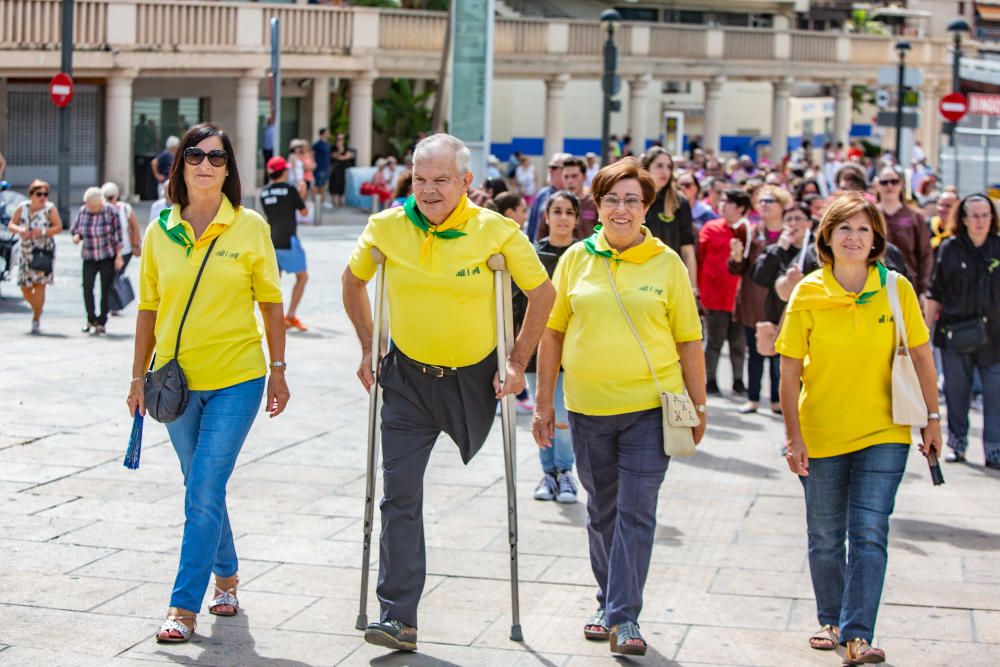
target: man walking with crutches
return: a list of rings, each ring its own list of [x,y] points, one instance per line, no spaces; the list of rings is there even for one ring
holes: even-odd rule
[[[465,195],[472,181],[469,149],[459,140],[443,133],[422,140],[413,152],[413,194],[403,206],[371,216],[343,276],[343,303],[358,335],[363,355],[357,376],[368,391],[374,383],[372,337],[372,315],[365,285],[378,269],[371,250],[376,247],[384,258],[384,276],[392,340],[377,377],[383,393],[381,416],[384,497],[381,502],[380,564],[377,591],[381,607],[380,622],[368,625],[364,638],[370,643],[398,650],[416,650],[417,607],[423,588],[426,570],[422,508],[424,471],[435,441],[443,431],[458,444],[463,461],[467,463],[482,446],[493,424],[498,399],[524,389],[524,369],[542,333],[554,299],[554,290],[528,239],[512,221],[471,203]],[[522,331],[505,361],[502,388],[496,354],[497,330],[494,276],[486,261],[495,254],[503,254],[507,271],[530,300]]]

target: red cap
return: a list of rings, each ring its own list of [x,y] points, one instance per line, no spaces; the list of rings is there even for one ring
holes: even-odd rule
[[[287,169],[288,165],[287,161],[281,156],[274,156],[267,161],[266,165],[266,169],[269,174],[273,174],[278,173]]]

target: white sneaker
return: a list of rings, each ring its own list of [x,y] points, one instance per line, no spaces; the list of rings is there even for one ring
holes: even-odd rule
[[[558,484],[555,476],[547,473],[545,473],[535,490],[533,496],[535,500],[548,501],[554,500],[558,491]]]
[[[571,504],[577,502],[577,489],[575,481],[570,470],[566,470],[558,473],[556,481],[558,491],[556,497],[557,502],[562,503]]]

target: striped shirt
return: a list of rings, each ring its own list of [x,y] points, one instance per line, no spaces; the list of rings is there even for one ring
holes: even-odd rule
[[[121,228],[118,211],[106,203],[98,213],[91,213],[86,206],[81,207],[71,228],[71,234],[80,236],[82,240],[82,259],[95,261],[113,258],[122,247],[122,239]]]

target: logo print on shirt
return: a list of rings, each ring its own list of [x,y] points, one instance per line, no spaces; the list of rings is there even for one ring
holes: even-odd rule
[[[216,256],[223,258],[238,259],[241,253],[237,251],[220,250],[216,252]]]
[[[473,267],[466,269],[463,268],[456,273],[456,277],[469,277],[477,275],[480,275],[481,271],[480,267]]]
[[[662,297],[663,289],[650,285],[646,285],[639,288],[639,291],[648,292],[653,292],[658,295]]]
[[[894,322],[894,318],[891,314],[887,315],[882,313],[878,321],[879,324],[892,323]]]

